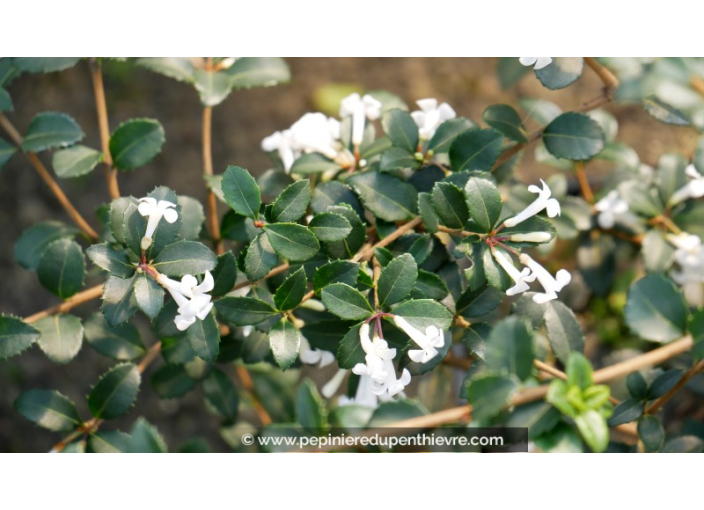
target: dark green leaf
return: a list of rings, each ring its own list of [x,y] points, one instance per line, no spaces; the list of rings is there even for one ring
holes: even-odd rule
[[[10,316],[0,315],[0,359],[6,359],[20,353],[29,347],[36,341],[40,334],[39,330],[24,322],[19,318]]]
[[[643,238],[641,254],[642,254],[644,265],[649,272],[665,272],[671,267],[674,261],[675,248],[667,241],[662,233],[655,229],[647,231]]]
[[[240,57],[228,68],[224,72],[230,77],[231,85],[237,89],[256,87],[266,87],[275,85],[279,83],[284,83],[290,81],[290,71],[285,61],[279,57]]]
[[[220,333],[218,325],[212,312],[203,320],[197,319],[186,331],[186,335],[191,346],[194,352],[198,357],[207,362],[214,362],[219,354]]]
[[[212,273],[214,281],[214,287],[210,294],[215,297],[221,296],[231,291],[236,282],[237,274],[237,264],[234,254],[230,251],[218,256],[217,264]]]
[[[15,146],[10,144],[6,142],[0,138],[0,169],[9,161],[17,150]]]
[[[81,248],[76,242],[69,239],[63,238],[51,242],[46,248],[39,261],[37,271],[40,282],[45,287],[62,299],[66,299],[76,293],[83,286],[85,274],[85,260]]]
[[[415,214],[417,194],[413,187],[386,173],[368,172],[354,175],[347,180],[359,194],[366,207],[377,217],[386,221],[397,221],[409,219]]]
[[[185,196],[178,196],[177,202],[180,209],[179,218],[181,221],[181,234],[184,239],[189,240],[198,240],[205,218],[203,207],[199,201],[191,197]],[[161,225],[163,228],[165,225]]]
[[[408,152],[405,148],[393,147],[383,152],[380,164],[380,169],[385,172],[410,168],[414,169],[419,167],[420,163],[415,157],[414,153]]]
[[[133,292],[138,306],[152,321],[157,317],[163,306],[164,296],[164,290],[153,278],[149,277],[145,274],[137,275],[134,284]]]
[[[417,264],[411,255],[407,253],[393,259],[382,271],[378,283],[378,290],[379,306],[385,307],[401,301],[408,297],[413,289],[417,280],[418,272]]]
[[[448,330],[452,322],[452,315],[446,307],[441,304],[429,299],[417,299],[407,301],[396,307],[391,311],[395,315],[399,315],[403,317],[415,328],[424,331],[427,327],[432,325],[441,330]]]
[[[63,223],[53,221],[39,222],[24,231],[15,245],[14,250],[15,260],[26,269],[36,270],[39,264],[39,260],[47,248],[49,244],[58,239],[72,237],[80,232],[78,230]]]
[[[276,266],[278,262],[278,258],[266,234],[262,232],[256,236],[252,243],[248,246],[244,261],[244,266],[245,272],[249,281],[255,281],[261,279],[268,274],[270,270]]]
[[[690,125],[690,120],[684,113],[654,96],[649,96],[643,99],[643,106],[645,110],[650,116],[663,123],[680,126],[686,126]]]
[[[676,385],[681,379],[683,375],[683,371],[678,369],[671,369],[659,374],[650,384],[648,388],[647,395],[647,400],[653,400],[663,396],[669,391],[676,386]]]
[[[432,195],[429,193],[419,193],[418,198],[418,211],[428,232],[433,233],[437,232],[438,228],[439,219],[432,204]]]
[[[232,89],[231,81],[228,75],[222,72],[218,72],[202,69],[197,69],[194,73],[194,85],[199,94],[200,99],[202,104],[209,107],[216,106],[226,99]]]
[[[382,123],[384,131],[394,146],[404,149],[408,152],[415,153],[418,147],[419,137],[418,126],[408,112],[400,109],[392,109],[383,116]]]
[[[412,293],[411,297],[418,299],[426,298],[436,300],[441,300],[445,298],[449,291],[443,280],[437,274],[422,270],[418,270],[418,278]]]
[[[434,154],[444,153],[448,152],[456,137],[467,131],[476,127],[474,123],[468,119],[459,116],[458,118],[450,119],[444,122],[438,127],[433,136],[428,143],[428,151],[433,151]]]
[[[155,427],[142,417],[139,417],[135,423],[131,431],[128,449],[128,453],[167,453],[167,448],[163,438]]]
[[[276,315],[277,311],[269,304],[258,299],[247,297],[226,297],[216,301],[216,309],[223,319],[238,326],[254,325],[264,321]]]
[[[214,269],[216,262],[216,257],[211,250],[201,243],[192,241],[179,241],[165,247],[159,254],[153,262],[153,266],[161,273],[171,276],[182,276],[186,274],[201,274]]]
[[[333,214],[337,214],[344,217],[349,223],[352,229],[349,235],[344,239],[340,241],[327,242],[325,246],[327,252],[333,258],[351,258],[363,245],[367,237],[365,225],[352,207],[346,204],[338,206],[329,206],[329,212]]]
[[[16,57],[12,59],[15,66],[22,71],[32,73],[49,73],[64,70],[75,66],[81,57]]]
[[[350,286],[354,286],[357,280],[359,269],[359,264],[352,262],[339,260],[331,262],[320,267],[316,271],[313,279],[314,289],[317,293],[326,286],[335,283],[344,283]]]
[[[518,387],[517,381],[512,377],[507,377],[495,375],[484,375],[471,380],[466,387],[466,396],[472,407],[472,415],[475,420],[485,420],[491,418],[508,406]]]
[[[465,185],[465,192],[466,200],[472,220],[480,227],[483,232],[490,232],[498,220],[501,213],[502,206],[501,199],[499,192],[495,185],[490,181],[482,178],[470,178]]]
[[[160,397],[166,399],[171,399],[180,397],[193,389],[196,385],[196,381],[189,377],[182,365],[164,365],[157,370],[153,375],[151,379],[151,385]]]
[[[488,367],[495,372],[514,375],[520,380],[525,380],[531,375],[533,364],[533,351],[532,347],[533,335],[524,320],[516,316],[512,316],[502,320],[492,329],[487,343],[485,359]]]
[[[547,66],[534,72],[544,86],[552,90],[565,88],[573,83],[581,76],[584,64],[583,57],[553,57],[551,63]]]
[[[73,118],[65,114],[56,112],[44,112],[38,114],[32,119],[22,142],[22,149],[26,152],[39,152],[48,149],[55,148],[66,147],[80,140],[85,136],[80,127]]]
[[[644,445],[647,451],[654,452],[658,451],[663,447],[665,439],[665,432],[662,425],[657,417],[649,415],[645,415],[639,420],[637,426],[638,434]]]
[[[462,190],[453,184],[446,182],[437,182],[432,191],[431,199],[435,212],[440,220],[446,227],[454,229],[462,229],[465,225],[469,218],[469,211]]]
[[[456,137],[450,148],[449,155],[453,171],[458,172],[469,170],[476,170],[489,171],[502,151],[503,145],[503,138],[502,134],[492,129],[469,130]]]
[[[41,319],[35,323],[35,327],[40,331],[40,336],[38,340],[38,344],[41,349],[47,356],[52,361],[59,364],[65,364],[72,360],[77,354],[81,347],[83,339],[83,326],[79,318],[68,314],[62,314],[60,315],[55,315]]]
[[[269,339],[270,345],[274,358],[281,369],[285,370],[293,364],[298,356],[300,348],[301,338],[300,332],[289,322],[287,318],[284,318],[274,326],[269,333]]]
[[[213,369],[207,378],[203,380],[202,387],[207,400],[228,423],[236,421],[238,413],[239,397],[234,385],[230,379],[225,373],[218,369]]]
[[[321,293],[322,300],[328,311],[336,315],[341,318],[351,320],[359,320],[367,318],[372,314],[373,310],[367,299],[357,290],[346,284],[342,283],[335,283],[324,288]]]
[[[18,397],[14,404],[15,409],[27,419],[44,428],[54,431],[70,431],[83,423],[80,417],[74,403],[67,397],[56,391],[35,389],[24,392]]]
[[[95,418],[114,419],[126,413],[133,405],[138,393],[141,377],[136,365],[129,363],[125,363],[116,366],[104,373],[92,388],[88,396],[88,407]]]
[[[552,430],[560,422],[560,414],[555,407],[546,402],[536,402],[517,407],[509,418],[506,425],[509,427],[524,427],[528,428],[528,435],[529,439],[533,439]]]
[[[132,277],[135,271],[135,267],[130,261],[126,253],[121,250],[117,250],[107,243],[91,245],[86,251],[86,253],[90,259],[95,265],[112,274],[121,278],[128,278]]]
[[[254,219],[258,219],[259,211],[261,204],[261,192],[255,180],[247,170],[237,166],[228,166],[223,176],[221,185],[224,197],[229,206],[239,214]]]
[[[609,427],[614,427],[623,424],[633,422],[642,416],[644,410],[643,407],[643,403],[636,399],[632,398],[623,401],[616,406],[611,417],[609,418],[608,423]]]
[[[320,248],[320,244],[314,234],[307,227],[292,223],[278,223],[276,224],[270,224],[265,226],[265,231],[272,247],[280,256],[293,262],[298,262],[307,260],[317,254]]]
[[[104,355],[120,361],[126,361],[141,357],[146,351],[145,347],[138,330],[132,323],[126,323],[116,326],[109,325],[101,313],[95,313],[86,320],[84,328],[86,340],[90,346],[98,352]]]
[[[332,213],[322,213],[313,217],[308,226],[318,239],[325,242],[340,241],[346,238],[352,231],[352,227],[349,221],[343,215]]]
[[[129,446],[130,436],[117,430],[111,430],[109,431],[99,431],[93,434],[91,434],[88,440],[89,451],[96,453],[127,453]]]
[[[103,301],[102,309],[104,317],[110,325],[114,326],[124,322],[132,316],[139,309],[134,294],[134,282],[135,278],[125,279],[109,276],[104,288],[102,297]]]
[[[340,164],[327,158],[321,154],[317,153],[310,153],[302,155],[296,159],[291,168],[290,172],[294,174],[314,174],[332,171],[342,170]]]
[[[681,290],[668,278],[659,274],[649,274],[632,285],[628,293],[628,297],[624,312],[626,321],[633,332],[646,339],[659,342],[668,342],[683,336],[686,327],[687,317],[687,307]]]
[[[80,145],[78,145],[55,152],[52,159],[52,166],[57,176],[61,178],[69,178],[78,177],[90,173],[103,159],[102,153],[91,148]]]
[[[297,222],[306,212],[310,203],[311,198],[310,181],[307,179],[303,179],[288,186],[278,197],[272,205],[272,220],[276,222]]]
[[[296,421],[302,425],[306,431],[314,434],[321,435],[328,425],[327,416],[327,411],[314,383],[307,378],[299,387],[296,396],[295,407],[296,417]]]
[[[508,105],[500,104],[489,106],[483,113],[482,117],[486,124],[498,131],[511,140],[524,144],[527,140],[525,128],[519,115],[514,108]]]
[[[109,144],[114,166],[121,170],[132,170],[147,164],[160,152],[165,140],[164,130],[160,123],[153,119],[130,119],[123,123],[112,133]]]
[[[552,349],[555,355],[563,364],[567,363],[569,357],[572,352],[582,352],[584,349],[584,335],[580,326],[573,312],[565,305],[562,302],[553,300],[546,304],[544,319],[548,338]]]
[[[468,288],[460,297],[456,303],[456,312],[466,318],[470,319],[484,315],[493,311],[503,302],[504,297],[504,293],[496,288],[488,285],[484,285],[474,290]]]
[[[330,207],[349,205],[356,213],[361,218],[364,214],[364,210],[358,198],[348,186],[338,181],[330,181],[319,184],[315,188],[311,204],[311,209],[316,213],[329,212]]]
[[[551,154],[558,158],[574,160],[586,160],[598,154],[604,147],[604,134],[598,123],[586,115],[574,112],[569,112],[559,116],[548,125],[543,133],[543,139],[546,147]]]
[[[303,266],[286,278],[286,279],[278,288],[274,296],[274,301],[278,310],[282,311],[293,310],[301,301],[307,289],[307,281],[305,271]]]
[[[627,376],[626,381],[629,394],[634,398],[640,400],[644,400],[647,396],[648,385],[643,375],[639,372],[633,372]]]

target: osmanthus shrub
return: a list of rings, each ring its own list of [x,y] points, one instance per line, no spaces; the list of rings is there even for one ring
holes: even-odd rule
[[[254,174],[234,164],[216,174],[210,156],[210,110],[237,88],[277,84],[290,79],[286,62],[277,58],[138,59],[134,64],[193,85],[202,100],[207,206],[164,185],[136,197],[120,195],[116,177],[144,166],[160,152],[166,135],[158,120],[137,117],[109,132],[105,108],[100,109],[101,60],[90,59],[102,129],[102,149],[79,145],[85,133],[69,115],[56,112],[39,112],[20,135],[4,112],[0,118],[8,137],[0,142],[0,165],[21,152],[50,185],[74,224],[50,220],[29,227],[15,244],[15,259],[61,300],[57,306],[26,318],[3,316],[0,320],[0,357],[10,359],[36,344],[54,363],[70,363],[84,344],[117,363],[88,388],[86,404],[77,405],[57,389],[33,388],[16,397],[16,411],[43,428],[65,433],[55,451],[166,451],[168,447],[154,425],[137,416],[130,431],[116,430],[109,421],[129,413],[140,392],[153,391],[165,399],[177,399],[199,387],[209,409],[222,418],[222,435],[235,450],[254,448],[238,442],[242,432],[260,425],[289,424],[302,434],[325,434],[330,426],[367,427],[418,418],[417,423],[438,424],[436,412],[455,404],[445,422],[481,426],[527,427],[532,445],[543,451],[702,451],[701,432],[681,426],[665,431],[657,412],[704,368],[704,312],[701,308],[704,277],[704,137],[691,154],[664,154],[650,167],[618,137],[617,119],[601,107],[615,100],[639,101],[650,115],[690,138],[704,128],[704,62],[700,59],[613,59],[528,57],[499,60],[499,82],[507,89],[521,79],[537,79],[549,90],[568,87],[589,71],[604,81],[595,98],[564,108],[545,99],[521,98],[514,104],[487,105],[480,119],[468,119],[443,102],[428,97],[410,106],[385,90],[343,97],[337,118],[312,112],[261,141],[274,168]],[[50,150],[53,173],[61,179],[78,177],[104,165],[111,198],[89,222],[74,209],[41,161]],[[0,59],[0,108],[12,112],[7,85],[23,73],[54,72],[79,64],[78,58],[44,59]],[[543,166],[544,176],[521,181],[521,158],[529,150]],[[610,168],[602,181],[590,174],[592,163]],[[190,438],[184,451],[207,450],[202,439]],[[630,346],[630,359],[608,352]],[[216,199],[229,208],[222,218],[217,214]],[[298,369],[305,365],[312,379],[301,381]],[[594,371],[589,357],[609,366]],[[88,303],[100,297],[100,311]],[[84,289],[87,278],[99,285]]]

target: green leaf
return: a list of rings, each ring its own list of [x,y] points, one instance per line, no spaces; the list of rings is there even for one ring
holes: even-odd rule
[[[264,321],[274,316],[278,313],[270,304],[255,298],[247,297],[224,297],[216,302],[215,307],[223,319],[238,326],[254,325]]]
[[[290,173],[297,174],[315,174],[342,170],[340,164],[318,153],[309,153],[302,155],[296,159],[291,168]]]
[[[552,430],[560,422],[560,414],[553,406],[546,402],[534,402],[516,408],[506,423],[507,427],[524,427],[528,428],[528,435],[529,439],[533,439]]]
[[[393,222],[412,218],[415,213],[417,194],[413,187],[386,173],[366,172],[367,173],[355,174],[347,180],[359,194],[366,207],[377,217],[383,220]]]
[[[515,375],[521,381],[526,380],[531,374],[533,366],[533,351],[532,347],[533,335],[526,323],[521,317],[513,316],[502,320],[492,329],[487,343],[485,359],[488,367],[494,372]]]
[[[43,286],[62,299],[66,299],[76,293],[83,286],[85,274],[85,260],[81,248],[75,241],[64,238],[53,241],[49,244],[40,259],[37,271],[39,279]]]
[[[445,298],[450,291],[444,281],[437,274],[422,270],[418,270],[418,277],[411,296],[413,298],[420,299],[427,298],[435,300],[441,300]]]
[[[356,284],[359,272],[359,264],[353,262],[340,260],[333,261],[317,268],[313,280],[314,289],[317,293],[325,287],[333,283],[344,283],[350,286],[354,286]]]
[[[450,148],[449,154],[453,172],[459,172],[467,170],[476,170],[489,171],[497,160],[503,149],[503,135],[493,129],[483,129],[479,130],[470,130],[456,137]]]
[[[48,317],[41,319],[35,323],[35,327],[40,331],[40,336],[38,340],[38,344],[41,349],[47,356],[52,361],[59,364],[65,364],[72,360],[80,350],[82,344],[84,331],[80,318],[66,314],[61,314]]]
[[[433,188],[431,198],[432,205],[437,216],[446,227],[454,229],[463,229],[469,218],[469,210],[465,201],[465,197],[461,189],[454,185],[448,182],[437,182]]]
[[[178,241],[165,247],[153,261],[153,266],[161,273],[171,276],[182,276],[186,274],[201,274],[214,269],[217,260],[213,252],[204,245],[198,242],[190,241]]]
[[[470,178],[465,185],[465,192],[466,200],[470,215],[472,219],[484,232],[490,232],[497,222],[501,213],[502,206],[501,199],[499,192],[495,185],[490,180],[479,178]]]
[[[455,307],[457,314],[469,319],[482,316],[495,310],[504,300],[504,293],[495,287],[484,285],[474,289],[468,288],[458,299]]]
[[[24,231],[16,243],[14,249],[15,258],[20,265],[29,270],[36,270],[39,264],[39,260],[49,245],[54,241],[59,239],[72,237],[80,233],[77,229],[62,223],[54,221],[39,222]]]
[[[651,117],[663,123],[680,126],[690,126],[690,120],[684,113],[653,95],[651,95],[643,99],[642,103],[645,110]]]
[[[419,135],[418,126],[408,112],[400,109],[391,109],[382,117],[382,124],[384,131],[394,146],[404,149],[408,152],[415,153],[418,147],[419,139]]]
[[[269,241],[274,250],[282,257],[293,262],[298,262],[307,260],[317,254],[320,249],[320,245],[316,237],[307,227],[293,223],[277,223],[264,226]]]
[[[327,242],[325,246],[327,252],[333,258],[351,258],[363,245],[367,237],[365,225],[352,207],[347,204],[343,204],[339,206],[329,206],[330,213],[342,215],[348,221],[352,228],[350,234],[344,239],[340,241]]]
[[[80,140],[85,136],[80,127],[73,118],[65,114],[56,112],[44,112],[38,114],[32,119],[22,142],[22,149],[26,152],[38,152],[49,149],[54,148],[66,147]]]
[[[634,398],[640,400],[644,400],[647,396],[648,385],[643,375],[639,372],[633,372],[627,376],[626,381],[629,394]]]
[[[136,169],[147,164],[160,152],[165,140],[164,130],[158,120],[142,118],[140,119],[132,119],[120,124],[110,137],[109,148],[115,167],[124,171]]]
[[[567,381],[568,386],[577,386],[583,391],[592,386],[593,385],[592,370],[591,362],[582,354],[577,352],[572,352],[569,357],[566,365]]]
[[[134,284],[133,292],[138,306],[152,322],[157,316],[163,307],[164,295],[164,290],[153,278],[149,277],[145,274],[137,275]]]
[[[668,342],[683,336],[686,327],[688,311],[682,292],[670,279],[660,274],[649,274],[634,283],[629,290],[626,305],[624,311],[626,322],[633,332],[645,339],[660,342]]]
[[[481,244],[479,250],[482,254],[481,262],[478,262],[476,258],[472,261],[477,265],[477,271],[483,270],[486,281],[492,286],[502,290],[506,290],[512,285],[512,281],[508,275],[493,257],[491,250],[487,245]]]
[[[643,238],[641,254],[642,254],[644,265],[649,272],[665,272],[672,266],[674,259],[675,249],[665,238],[663,234],[657,230],[653,229],[646,232]]]
[[[141,377],[136,365],[129,363],[117,365],[103,374],[88,395],[88,407],[95,418],[106,419],[114,419],[126,413],[133,405],[138,393]]]
[[[120,278],[130,278],[134,275],[135,267],[130,261],[126,253],[122,250],[117,250],[107,243],[91,245],[86,251],[89,258],[95,265],[108,272]]]
[[[408,253],[412,256],[417,264],[423,264],[429,258],[433,251],[435,245],[434,244],[432,236],[425,234],[417,237],[408,249]]]
[[[305,271],[303,267],[301,267],[286,278],[286,279],[278,288],[274,296],[274,301],[278,310],[282,311],[293,310],[301,301],[306,292],[307,286],[307,281]]]
[[[246,275],[249,281],[255,281],[261,279],[267,275],[271,269],[277,265],[279,258],[270,243],[267,234],[262,232],[256,236],[247,248],[247,250],[244,261],[244,267]]]
[[[134,294],[134,278],[126,279],[110,276],[106,282],[102,297],[103,301],[102,308],[103,314],[110,325],[114,326],[124,322],[130,318],[139,309]]]
[[[224,71],[230,78],[231,85],[237,89],[256,87],[266,87],[290,81],[290,72],[287,64],[281,57],[240,57],[228,68]]]
[[[311,208],[315,213],[332,212],[331,207],[348,206],[352,208],[359,218],[364,215],[364,210],[358,198],[348,186],[338,181],[330,181],[319,184],[315,188],[311,204]]]
[[[482,117],[485,123],[508,138],[519,143],[523,143],[527,142],[527,134],[521,118],[514,108],[508,105],[503,104],[491,105],[483,111]]]
[[[194,73],[194,85],[199,94],[201,102],[204,106],[211,107],[219,104],[226,99],[232,89],[232,84],[229,76],[222,72],[215,72],[203,69],[197,69]]]
[[[452,322],[452,315],[446,307],[441,304],[429,299],[416,299],[407,301],[396,307],[391,311],[395,315],[400,315],[415,328],[424,331],[427,327],[432,325],[441,330],[448,330]]]
[[[581,327],[572,311],[560,301],[551,301],[546,304],[545,314],[544,317],[547,334],[550,345],[555,355],[563,364],[567,364],[569,356],[573,352],[583,352],[585,339]]]
[[[658,375],[650,384],[648,388],[647,397],[648,400],[654,400],[664,395],[674,387],[681,379],[683,375],[683,371],[678,369],[670,369]]]
[[[438,231],[439,219],[432,204],[432,194],[423,192],[418,194],[418,210],[426,230],[430,233],[434,233]]]
[[[513,396],[517,390],[518,384],[513,377],[509,377],[494,375],[484,375],[475,378],[469,382],[466,388],[466,396],[472,407],[472,413],[473,419],[480,420],[485,420],[493,417],[509,405]]]
[[[346,369],[351,369],[358,363],[364,363],[365,353],[361,346],[359,334],[361,323],[350,328],[348,332],[344,336],[340,342],[336,355],[339,367]]]
[[[89,345],[99,353],[120,361],[128,361],[141,357],[146,352],[146,348],[143,342],[138,329],[132,323],[126,323],[115,326],[111,326],[100,313],[95,313],[87,319],[84,326],[85,332],[85,338]]]
[[[69,178],[78,177],[90,173],[103,159],[102,153],[91,148],[80,145],[78,145],[55,152],[52,159],[52,165],[57,176],[61,178]]]
[[[406,149],[398,147],[391,147],[391,148],[383,152],[380,164],[380,169],[385,172],[386,172],[408,168],[416,169],[420,164],[413,153],[407,151]]]
[[[346,284],[342,283],[335,283],[324,288],[321,293],[323,303],[326,307],[328,311],[341,318],[351,320],[358,320],[365,319],[371,315],[373,310],[367,299],[357,290]]]
[[[228,205],[236,212],[241,215],[254,219],[258,218],[261,205],[261,191],[255,180],[247,170],[237,166],[228,166],[223,176],[221,186],[224,197]]]
[[[662,202],[667,204],[675,192],[685,186],[688,180],[685,170],[688,162],[684,157],[678,154],[664,154],[659,159],[657,169],[657,185],[660,198]]]
[[[323,400],[319,394],[315,385],[311,380],[307,379],[299,386],[296,396],[295,405],[296,421],[301,424],[306,431],[314,434],[321,435],[328,426],[327,413]]]
[[[48,73],[65,70],[76,65],[81,57],[16,57],[12,59],[15,66],[22,71],[32,73]]]
[[[192,82],[194,78],[194,69],[193,64],[189,58],[185,57],[167,57],[163,58],[140,58],[136,60],[136,64],[159,74],[184,82]]]
[[[573,112],[569,112],[559,116],[548,125],[543,132],[543,139],[546,147],[551,154],[558,158],[574,160],[586,160],[598,154],[604,147],[604,134],[598,123],[586,115]]]
[[[531,68],[527,66],[523,66],[516,57],[500,57],[499,60],[497,72],[500,84],[502,89],[505,90],[510,88],[517,84],[524,75],[528,73]]]
[[[29,420],[44,428],[54,431],[70,431],[83,423],[72,400],[57,391],[33,389],[22,393],[15,401],[14,406],[17,411]]]
[[[203,381],[202,386],[205,397],[212,407],[225,419],[227,423],[232,423],[236,421],[238,413],[239,397],[234,385],[228,376],[220,370],[215,367]]]
[[[151,379],[151,384],[154,389],[161,399],[171,399],[180,397],[192,390],[195,386],[196,382],[193,378],[189,377],[183,366],[179,365],[164,365],[157,370],[153,375]]]
[[[96,453],[125,453],[128,451],[130,440],[130,436],[118,430],[112,430],[110,431],[99,431],[91,434],[88,440],[89,451]]]
[[[0,169],[10,160],[17,150],[17,148],[13,145],[9,144],[0,138]]]
[[[139,417],[135,423],[131,431],[128,449],[128,453],[167,453],[167,448],[164,440],[155,427],[142,417]]]
[[[301,338],[300,332],[289,322],[287,318],[283,318],[270,330],[269,337],[270,347],[276,361],[279,366],[282,370],[288,369],[295,361],[298,356],[300,348]]]
[[[186,329],[186,335],[191,346],[195,354],[204,361],[211,363],[215,361],[219,353],[220,334],[218,325],[214,315],[210,312],[203,321],[198,319]]]
[[[581,76],[584,64],[583,57],[553,57],[552,62],[547,66],[534,72],[543,85],[549,89],[553,90],[565,88],[575,82]]]
[[[608,419],[608,427],[614,427],[623,424],[633,422],[642,416],[644,411],[643,407],[643,403],[636,399],[632,398],[623,401],[616,406],[611,417]]]
[[[452,144],[458,136],[467,131],[476,127],[474,123],[468,119],[459,116],[458,118],[450,119],[444,122],[438,127],[433,136],[428,143],[428,151],[432,151],[435,154],[445,153],[449,151]]]
[[[343,215],[332,213],[322,213],[313,217],[308,226],[309,228],[320,241],[328,242],[335,241],[340,241],[346,238],[352,231],[352,227],[349,221]]]
[[[40,334],[39,330],[18,318],[4,315],[0,315],[0,359],[6,359],[21,353],[32,345],[36,341]]]
[[[647,451],[654,452],[658,451],[663,447],[665,439],[665,432],[662,425],[657,417],[650,415],[644,415],[638,422],[637,428],[638,434],[644,445]]]
[[[278,197],[272,205],[272,220],[275,222],[297,222],[306,212],[310,203],[311,197],[310,181],[307,179],[302,179],[288,186]]]
[[[605,451],[608,446],[609,438],[609,430],[605,419],[598,411],[590,410],[585,413],[575,416],[574,419],[581,436],[590,448],[595,452],[600,453]]]
[[[418,267],[412,255],[406,253],[394,259],[382,270],[378,283],[378,290],[379,306],[385,307],[401,301],[407,298],[415,286],[418,275]]]
[[[181,221],[181,234],[184,239],[189,240],[198,240],[205,218],[203,207],[199,201],[191,197],[185,196],[178,196],[177,201],[180,211],[179,218]]]
[[[217,263],[215,268],[212,273],[214,281],[214,288],[210,293],[212,296],[217,297],[224,295],[231,291],[236,282],[237,274],[237,263],[234,254],[230,251],[218,256]]]

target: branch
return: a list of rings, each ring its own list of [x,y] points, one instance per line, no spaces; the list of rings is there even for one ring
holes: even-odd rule
[[[272,423],[272,418],[266,410],[258,396],[252,379],[250,374],[246,367],[240,365],[236,365],[236,370],[243,387],[252,397],[252,406],[259,419],[260,422],[263,427]]]
[[[98,235],[77,210],[61,189],[35,153],[27,152],[23,151],[26,156],[68,214],[79,228],[92,240],[98,240]],[[4,114],[0,113],[0,124],[17,146],[22,150],[22,137],[9,120]]]
[[[574,161],[574,168],[580,187],[582,195],[585,201],[591,204],[595,204],[595,198],[585,170],[585,163],[582,161]]]
[[[101,147],[103,155],[103,161],[105,168],[105,176],[108,187],[108,191],[112,200],[120,197],[120,193],[117,178],[117,170],[114,166],[109,147],[110,134],[105,94],[101,67],[96,58],[92,57],[90,60],[90,66],[91,76],[95,99],[101,142]]]
[[[654,414],[682,388],[684,387],[686,383],[700,371],[704,370],[704,359],[694,365],[687,371],[676,385],[650,405],[645,411],[646,414]]]
[[[206,107],[203,109],[202,132],[202,145],[204,174],[207,176],[213,176],[212,147],[212,107]],[[220,234],[216,197],[210,188],[206,187],[207,189],[206,203],[208,220],[208,226],[216,253],[221,254],[224,252],[222,240]]]
[[[100,284],[75,294],[64,302],[29,316],[24,319],[24,322],[31,324],[41,319],[55,314],[64,313],[81,304],[101,297],[104,285]]]

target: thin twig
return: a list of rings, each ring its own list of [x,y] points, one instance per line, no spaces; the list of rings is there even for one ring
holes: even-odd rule
[[[420,224],[422,220],[420,217],[416,217],[403,225],[380,241],[372,246],[364,247],[351,259],[352,263],[369,258],[373,253],[375,248],[379,248],[387,246]]]
[[[90,70],[96,104],[97,113],[105,173],[108,190],[111,199],[119,198],[120,194],[117,177],[117,170],[114,166],[109,146],[110,134],[106,101],[102,73],[100,64],[94,56],[90,60]]]
[[[595,200],[594,194],[591,188],[585,169],[585,163],[582,161],[575,161],[574,165],[574,169],[578,179],[582,195],[585,200],[590,204],[594,204]]]
[[[203,169],[206,176],[213,176],[212,147],[212,107],[204,107],[203,111],[202,126],[202,141],[203,163]],[[212,190],[208,187],[206,197],[206,202],[208,221],[208,226],[215,251],[219,254],[224,253],[223,243],[221,238],[217,208],[217,201],[215,195]]]
[[[677,383],[677,384],[666,393],[652,403],[645,411],[646,414],[654,414],[682,388],[683,388],[688,381],[698,373],[704,369],[704,359],[691,367]]]
[[[25,155],[55,196],[59,202],[75,223],[91,240],[97,240],[98,235],[77,210],[69,200],[35,153],[25,151]],[[4,114],[0,113],[0,124],[17,146],[22,150],[22,137],[9,120]]]
[[[104,285],[100,284],[75,294],[64,302],[29,316],[24,319],[24,322],[31,324],[41,319],[55,314],[64,313],[79,305],[97,298],[101,297],[103,291]]]
[[[236,370],[243,387],[252,397],[252,406],[259,419],[262,426],[265,426],[272,423],[272,419],[260,400],[258,396],[249,371],[243,365],[236,365]]]

